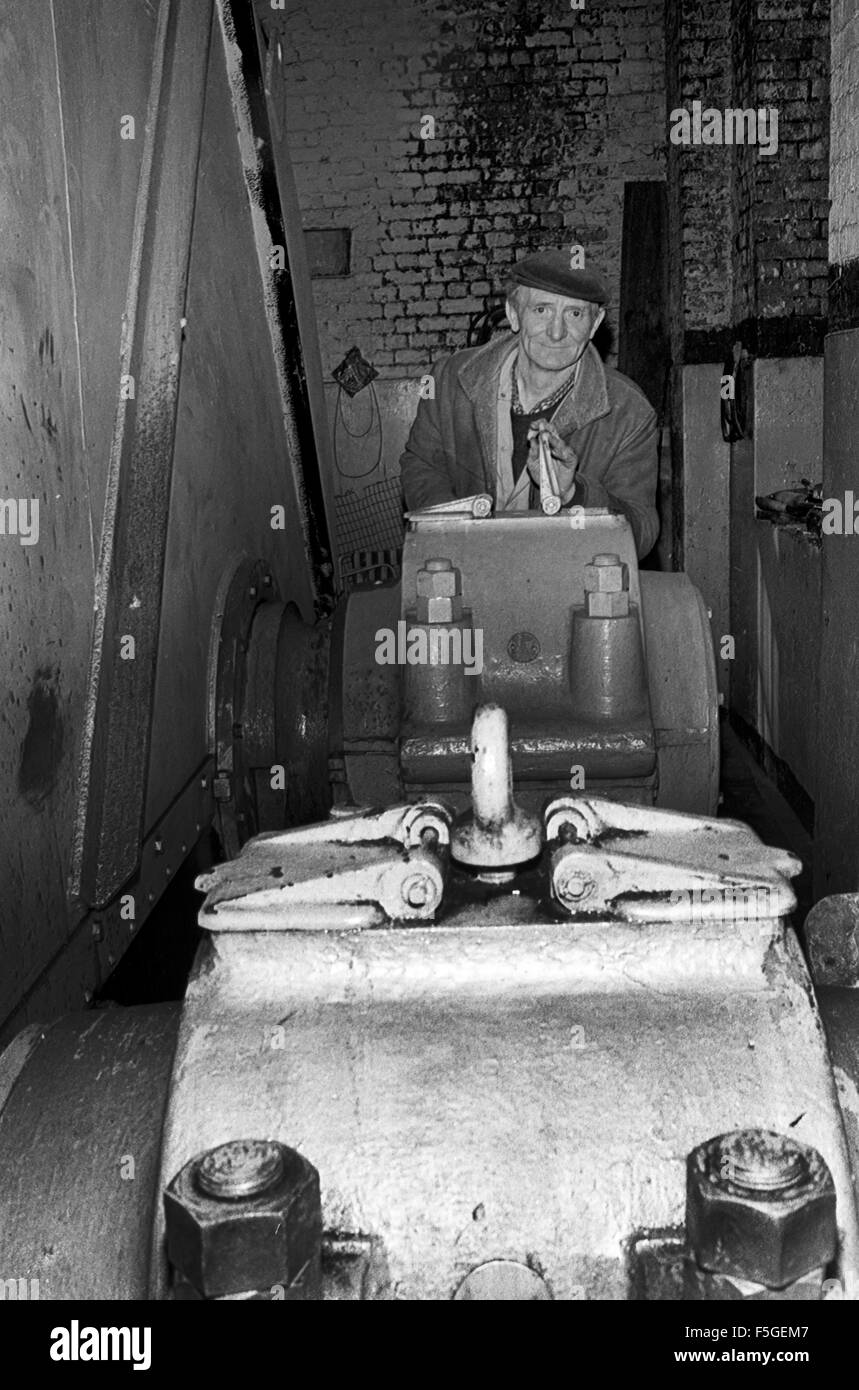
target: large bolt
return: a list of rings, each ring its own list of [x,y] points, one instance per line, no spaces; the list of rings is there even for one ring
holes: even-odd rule
[[[416,617],[417,622],[448,624],[462,619],[462,596],[460,572],[449,558],[429,558],[417,573],[416,586],[417,590]]]
[[[616,553],[596,554],[584,570],[584,582],[586,611],[588,617],[614,617],[627,616],[629,612],[629,569]]]
[[[514,801],[507,715],[502,706],[487,704],[478,708],[473,719],[471,738],[472,772],[471,776],[472,810],[458,820],[451,842],[451,854],[460,862],[480,870],[489,881],[502,882],[515,877],[516,866],[537,857],[542,847],[542,827],[538,819],[522,810]]]
[[[197,1170],[198,1187],[209,1196],[227,1200],[256,1196],[277,1186],[282,1179],[284,1168],[282,1146],[270,1141],[234,1141],[207,1152],[200,1161]]]
[[[271,1140],[235,1140],[196,1156],[179,1171],[164,1193],[168,1258],[179,1276],[202,1298],[220,1298],[280,1286],[286,1300],[318,1298],[321,1242],[321,1213],[318,1173],[297,1151]]]
[[[829,1263],[835,1255],[837,1243],[834,1184],[826,1163],[816,1150],[785,1135],[754,1129],[721,1135],[697,1147],[688,1157],[686,1227],[690,1253],[699,1269],[780,1290]]]

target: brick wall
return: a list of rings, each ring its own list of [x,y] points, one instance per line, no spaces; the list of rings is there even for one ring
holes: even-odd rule
[[[687,334],[712,335],[712,330],[726,327],[731,321],[731,151],[715,146],[678,145],[667,142],[668,157],[670,260],[669,264],[672,349],[675,362],[684,360]],[[666,141],[669,113],[678,108],[690,110],[694,100],[722,109],[729,103],[730,87],[731,33],[730,0],[711,0],[703,7],[698,0],[666,0]]]
[[[388,377],[414,374],[446,352],[464,345],[469,319],[500,286],[508,265],[534,247],[578,241],[609,282],[616,323],[624,180],[665,177],[663,22],[659,7],[633,0],[588,0],[582,12],[559,0],[377,0],[362,7],[336,0],[321,5],[289,3],[282,13],[257,0],[258,15],[271,41],[281,40],[288,65],[287,130],[305,227],[349,226],[353,234],[352,275],[314,281],[325,373],[355,342]],[[436,139],[420,139],[422,117],[434,117]]]
[[[828,129],[829,108],[829,0],[733,0],[733,55],[734,77],[732,106],[775,109],[778,113],[778,150],[771,156],[762,155],[753,145],[735,148],[734,214],[735,228],[734,322],[753,318],[823,318],[827,309]]]
[[[756,144],[668,146],[672,282],[672,327],[675,360],[719,357],[717,330],[756,324],[744,337],[757,351],[791,355],[791,336],[794,351],[820,350],[820,334],[807,326],[826,315],[826,272],[828,124],[828,0],[711,0],[704,8],[695,0],[666,0],[666,90],[668,111],[700,101],[704,107],[750,109],[775,108],[778,113],[778,152],[764,156]],[[766,334],[766,321],[784,323],[783,333]]]
[[[840,266],[859,258],[859,147],[856,136],[859,123],[859,13],[854,0],[832,0],[831,21],[831,56],[832,60],[831,127],[832,154],[831,169],[831,207],[829,233],[829,255],[833,265]]]

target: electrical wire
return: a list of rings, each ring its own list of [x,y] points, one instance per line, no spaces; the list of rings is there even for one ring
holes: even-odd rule
[[[335,414],[334,437],[334,463],[339,475],[345,479],[358,480],[368,477],[377,470],[382,460],[383,448],[383,431],[380,406],[372,380],[369,384],[372,401],[369,425],[363,431],[355,432],[350,429],[343,413],[343,388],[339,385]],[[353,474],[345,471],[340,464],[338,445],[338,427],[342,422],[342,427],[350,439],[363,439],[369,435],[376,421],[378,422],[379,438],[376,457],[371,467],[365,471]]]

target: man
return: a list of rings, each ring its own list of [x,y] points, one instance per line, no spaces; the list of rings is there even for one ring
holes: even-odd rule
[[[512,332],[479,348],[463,350],[441,362],[434,371],[434,397],[421,400],[400,464],[407,509],[416,510],[485,491],[495,496],[497,510],[525,510],[539,507],[539,458],[536,436],[542,434],[549,447],[554,489],[564,507],[606,507],[623,513],[630,519],[639,558],[650,552],[660,526],[654,503],[657,474],[656,417],[644,395],[630,379],[603,363],[591,341],[604,317],[607,294],[603,281],[594,272],[571,268],[568,251],[550,250],[528,256],[514,267],[505,309]]]

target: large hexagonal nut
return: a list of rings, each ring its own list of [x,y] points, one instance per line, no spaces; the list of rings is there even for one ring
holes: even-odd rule
[[[831,1174],[821,1154],[791,1137],[762,1130],[743,1130],[715,1137],[693,1150],[687,1160],[686,1236],[690,1252],[699,1268],[780,1290],[833,1259],[837,1249],[836,1196]]]
[[[198,1155],[180,1170],[164,1193],[168,1258],[178,1274],[204,1298],[221,1298],[252,1290],[268,1290],[277,1284],[288,1290],[318,1261],[321,1247],[321,1211],[318,1172],[300,1153],[273,1140],[236,1140]],[[311,1284],[303,1296],[315,1297]]]
[[[615,554],[601,554],[594,556],[591,562],[584,567],[584,587],[586,593],[596,592],[609,593],[621,592],[629,587],[629,575],[628,566]]]
[[[731,1275],[701,1270],[690,1260],[686,1263],[684,1283],[684,1294],[687,1300],[712,1302],[717,1301],[771,1302],[778,1301],[822,1301],[825,1269],[821,1266],[802,1275],[782,1288],[776,1289]]]
[[[612,592],[600,591],[591,591],[586,593],[586,612],[588,617],[613,618],[629,616],[630,604],[628,590]]]
[[[451,624],[461,621],[463,614],[462,598],[437,597],[426,600],[426,617],[424,621],[429,624]]]
[[[461,593],[461,577],[460,572],[449,559],[428,559],[422,568],[418,570],[416,580],[418,597],[444,597],[451,598]]]
[[[428,559],[419,571],[416,579],[417,597],[415,615],[418,623],[447,624],[460,620],[463,613],[460,572],[448,558]]]

